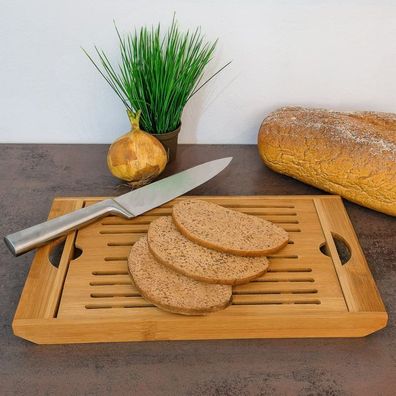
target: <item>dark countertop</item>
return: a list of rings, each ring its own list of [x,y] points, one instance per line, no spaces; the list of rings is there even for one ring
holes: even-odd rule
[[[33,256],[32,252],[14,259],[4,245],[0,243],[0,309],[2,321],[0,348],[0,394],[62,394],[108,394],[227,395],[231,394],[306,395],[392,395],[396,388],[396,222],[394,218],[345,202],[348,211],[389,314],[388,327],[366,338],[350,339],[272,339],[250,340],[149,342],[39,346],[12,335],[11,323]],[[117,195],[128,190],[107,172],[105,161],[107,145],[8,145],[0,145],[0,196],[2,219],[0,230],[2,236],[42,221],[47,215],[54,196],[104,196]],[[285,176],[275,174],[261,163],[255,146],[229,145],[183,145],[179,147],[178,159],[165,170],[164,176],[209,160],[232,155],[234,159],[228,170],[190,193],[194,194],[214,195],[285,194],[318,194],[322,192]]]

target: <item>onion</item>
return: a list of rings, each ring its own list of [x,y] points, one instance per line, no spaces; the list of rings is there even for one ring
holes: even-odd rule
[[[135,114],[128,110],[128,114],[131,124],[131,130],[112,143],[108,151],[107,160],[108,168],[113,175],[118,178],[127,181],[134,189],[149,183],[163,171],[167,162],[167,155],[165,150],[161,143],[153,136],[148,133],[141,130],[139,126],[140,110]]]

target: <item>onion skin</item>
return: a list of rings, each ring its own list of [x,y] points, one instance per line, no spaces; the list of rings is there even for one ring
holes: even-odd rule
[[[108,151],[107,160],[108,168],[113,175],[118,178],[127,181],[134,189],[149,183],[155,178],[164,170],[167,163],[167,155],[164,148],[158,139],[146,132],[140,130],[139,123],[140,111],[135,115],[128,111],[128,115],[131,122],[131,131],[125,134],[112,143]]]

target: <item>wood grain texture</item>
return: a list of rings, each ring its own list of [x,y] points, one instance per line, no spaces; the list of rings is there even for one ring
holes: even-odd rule
[[[112,216],[104,218],[68,236],[59,269],[48,265],[48,251],[41,247],[32,266],[34,276],[29,275],[13,324],[14,334],[37,343],[109,342],[138,340],[309,337],[355,337],[367,335],[385,326],[387,322],[387,315],[351,225],[339,198],[334,196],[235,196],[231,197],[199,197],[236,210],[276,222],[290,233],[290,242],[282,251],[270,256],[270,271],[252,283],[233,287],[233,304],[223,311],[211,314],[206,317],[190,318],[164,312],[153,306],[141,297],[127,272],[127,258],[131,245],[146,233],[150,222],[160,216],[170,216],[173,203],[186,198],[179,198],[134,219],[128,220]],[[55,201],[50,216],[55,216],[77,207],[93,204],[102,198],[60,198]],[[330,234],[337,233],[346,239],[352,251],[351,261],[342,267]],[[73,245],[82,250],[81,257],[71,260]],[[331,257],[321,253],[320,246],[327,242]],[[36,297],[32,291],[38,289],[41,281],[44,287]],[[40,266],[45,269],[37,273]]]
[[[368,311],[379,312],[386,311],[373,278],[369,270],[366,260],[341,200],[330,200],[324,201],[315,198],[314,201],[321,219],[327,244],[333,258],[333,262],[344,294],[347,305],[350,311]],[[342,264],[338,256],[334,242],[334,238],[338,238],[344,241],[349,247],[351,252],[351,256],[347,263]]]
[[[15,319],[26,318],[30,318],[53,317],[63,285],[63,280],[69,264],[70,256],[73,250],[75,232],[70,232],[66,238],[61,237],[38,249],[36,254],[33,260],[32,265],[15,314]],[[65,201],[55,199],[52,205],[48,218],[49,219],[71,212],[82,207],[83,203],[81,199]],[[65,240],[65,244],[63,257],[58,269],[53,266],[49,258],[51,251]]]

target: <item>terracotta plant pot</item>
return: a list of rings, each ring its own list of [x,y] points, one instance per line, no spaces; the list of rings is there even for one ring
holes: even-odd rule
[[[178,136],[181,129],[181,123],[178,128],[173,131],[159,134],[151,134],[155,137],[161,142],[165,149],[167,153],[168,157],[168,164],[176,158],[178,141]]]

